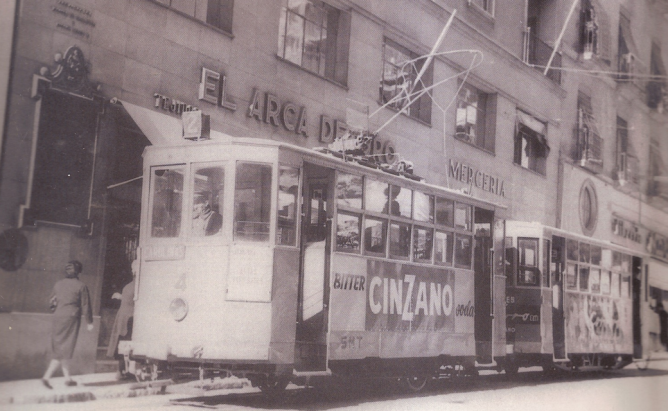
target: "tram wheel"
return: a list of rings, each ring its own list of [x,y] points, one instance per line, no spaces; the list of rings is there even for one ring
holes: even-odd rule
[[[412,392],[419,392],[425,388],[429,380],[429,376],[425,375],[418,376],[409,376],[404,379],[407,388]]]
[[[289,377],[285,377],[269,376],[261,383],[259,385],[260,390],[268,397],[273,398],[279,396],[283,393],[289,382]]]

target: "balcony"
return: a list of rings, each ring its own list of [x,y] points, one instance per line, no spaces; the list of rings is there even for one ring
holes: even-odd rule
[[[542,73],[546,67],[553,50],[553,48],[533,34],[528,28],[524,36],[524,42],[523,61],[528,64],[534,66],[534,68]],[[550,66],[551,67],[546,76],[556,83],[561,85],[561,71],[559,70],[562,66],[561,57],[561,53],[556,53]]]

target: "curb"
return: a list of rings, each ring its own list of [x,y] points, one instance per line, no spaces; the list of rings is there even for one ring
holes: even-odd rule
[[[234,378],[226,378],[221,380],[207,381],[193,381],[186,383],[176,384],[169,380],[141,383],[132,383],[108,387],[82,387],[74,388],[67,392],[47,392],[37,395],[15,395],[7,398],[0,398],[0,404],[32,404],[55,403],[83,402],[107,399],[130,398],[163,394],[194,394],[192,390],[204,391],[242,388],[250,385],[249,380]]]

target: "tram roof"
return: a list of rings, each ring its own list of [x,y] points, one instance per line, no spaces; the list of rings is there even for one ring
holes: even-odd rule
[[[585,235],[546,225],[539,222],[530,222],[518,220],[506,220],[506,224],[508,228],[512,228],[512,226],[526,227],[531,229],[540,230],[543,232],[546,230],[553,234],[604,247],[608,247],[613,249],[622,250],[630,254],[646,257],[650,256],[650,254],[644,251],[629,248],[623,245],[617,244],[610,241],[586,236]]]
[[[503,210],[507,209],[506,205],[478,198],[458,190],[422,181],[418,181],[407,177],[386,172],[379,168],[374,168],[363,165],[354,160],[346,161],[332,154],[318,151],[313,148],[304,147],[284,142],[260,138],[244,137],[234,137],[219,133],[215,133],[217,138],[199,141],[192,141],[184,140],[182,144],[174,145],[147,146],[147,151],[176,149],[181,150],[205,146],[228,145],[240,145],[270,147],[295,151],[315,159],[330,163],[335,167],[358,171],[362,174],[373,175],[398,182],[414,187],[422,187],[432,191],[438,191],[446,193],[450,196],[464,200],[475,205]]]

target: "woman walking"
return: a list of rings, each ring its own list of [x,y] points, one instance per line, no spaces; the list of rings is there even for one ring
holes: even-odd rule
[[[52,359],[42,379],[42,383],[48,388],[52,388],[49,380],[58,367],[61,366],[65,380],[65,385],[70,386],[77,385],[76,381],[72,380],[69,369],[69,361],[73,356],[74,350],[80,327],[82,314],[86,316],[88,332],[93,330],[93,319],[88,288],[78,277],[82,270],[82,264],[76,260],[71,260],[65,267],[66,278],[59,280],[54,286],[50,301],[51,308],[53,312],[50,349],[52,354]]]

